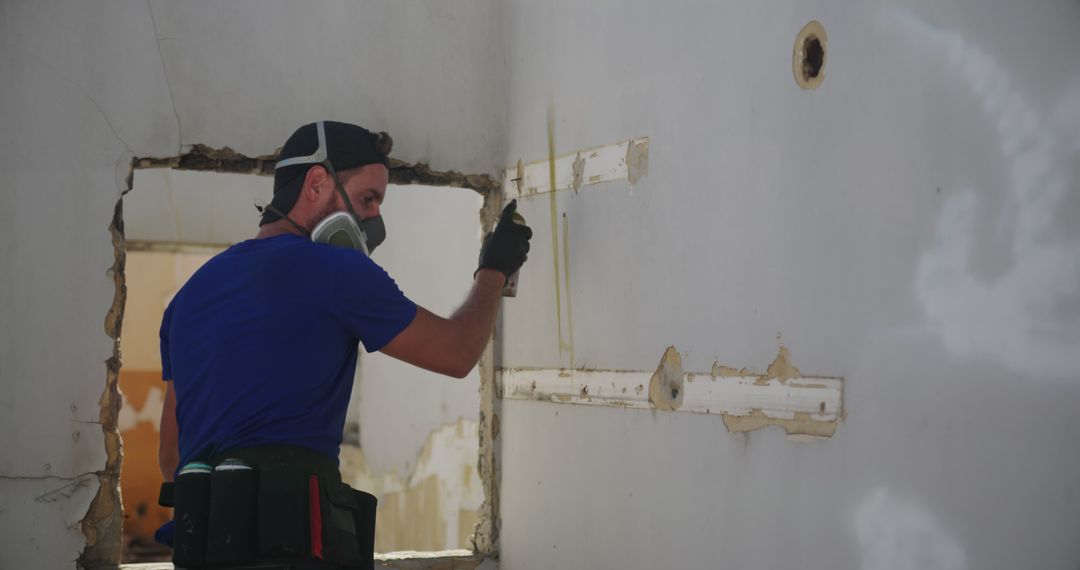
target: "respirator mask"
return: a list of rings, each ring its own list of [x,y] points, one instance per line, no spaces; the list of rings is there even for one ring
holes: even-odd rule
[[[381,215],[359,221],[356,215],[351,212],[335,212],[325,218],[315,226],[311,233],[311,240],[317,243],[324,243],[358,250],[368,256],[385,238],[385,228]]]
[[[346,206],[347,212],[334,212],[318,223],[310,232],[311,241],[354,249],[368,255],[386,239],[386,229],[381,215],[361,220],[353,208],[352,203],[327,155],[327,146],[324,123],[321,121],[316,124],[318,139],[318,147],[315,153],[307,156],[295,157],[282,160],[275,165],[275,170],[290,166],[306,164],[318,164],[325,168],[333,180],[335,190],[340,195]],[[300,227],[286,216],[282,216],[296,227]]]

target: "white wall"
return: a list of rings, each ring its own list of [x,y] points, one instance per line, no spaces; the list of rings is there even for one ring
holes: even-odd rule
[[[175,156],[191,143],[230,147],[249,156],[273,153],[299,124],[323,118],[353,121],[395,136],[395,156],[406,161],[427,161],[436,169],[492,174],[501,163],[503,59],[496,1],[385,3],[381,2],[231,3],[110,0],[92,3],[17,0],[0,3],[0,82],[4,85],[0,115],[0,170],[6,174],[0,182],[0,323],[0,381],[7,391],[0,408],[0,568],[71,568],[87,543],[79,525],[100,485],[94,473],[105,468],[106,454],[99,418],[106,373],[103,362],[113,355],[113,343],[102,327],[116,289],[108,271],[115,259],[108,229],[132,156]]]
[[[399,158],[472,173],[547,158],[549,107],[558,154],[647,135],[651,142],[649,174],[633,187],[618,181],[558,194],[553,221],[568,216],[570,286],[553,279],[548,195],[524,199],[522,209],[537,233],[518,297],[505,306],[501,365],[560,368],[570,361],[557,342],[555,288],[562,287],[559,310],[574,329],[575,365],[651,371],[668,344],[679,347],[687,370],[707,370],[715,359],[729,366],[765,369],[782,341],[804,373],[845,377],[848,418],[831,439],[796,443],[774,428],[731,436],[715,416],[507,401],[502,409],[502,564],[508,568],[647,567],[1073,568],[1080,557],[1080,464],[1076,452],[1080,367],[1077,362],[1080,100],[1076,3],[849,3],[551,2],[176,2],[12,0],[1,3],[0,184],[0,380],[7,391],[0,407],[0,567],[71,568],[87,542],[79,528],[106,462],[99,408],[112,341],[101,326],[114,297],[109,223],[132,156],[173,156],[195,142],[255,155],[272,153],[298,124],[330,116],[393,133]],[[790,64],[794,35],[814,18],[830,33],[825,83],[812,93],[795,87]]]
[[[686,371],[708,371],[714,362],[764,371],[783,343],[804,374],[844,377],[847,418],[831,439],[791,442],[778,427],[731,435],[718,416],[504,400],[502,414],[502,568],[1074,568],[1080,561],[1080,427],[1072,420],[1080,400],[1080,61],[1080,8],[1074,3],[890,2],[561,2],[510,1],[505,26],[510,65],[508,165],[548,158],[548,109],[553,109],[556,155],[647,135],[650,139],[649,174],[632,187],[624,180],[564,191],[524,198],[521,209],[536,233],[517,299],[506,304],[501,366],[567,368],[572,351],[559,348],[558,313],[565,342],[572,326],[574,365],[604,369],[652,371],[669,344],[680,349]],[[813,92],[797,87],[791,65],[795,35],[810,20],[820,20],[829,34],[824,84]],[[559,228],[560,278],[554,276],[551,222]],[[569,262],[563,256],[562,215],[566,214]]]
[[[107,271],[115,260],[108,228],[133,149],[140,154],[170,154],[178,145],[170,123],[171,107],[144,4],[112,2],[78,8],[58,3],[6,2],[0,5],[0,34],[6,39],[0,62],[4,103],[0,110],[0,168],[5,174],[0,192],[2,291],[0,342],[0,372],[6,395],[0,404],[0,471],[0,567],[73,568],[86,542],[79,525],[100,485],[94,473],[106,467],[106,451],[99,421],[106,374],[104,363],[114,352],[102,325],[114,296],[114,283]]]

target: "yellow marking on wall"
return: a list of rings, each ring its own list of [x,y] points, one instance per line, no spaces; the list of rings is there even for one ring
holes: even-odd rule
[[[549,107],[548,116],[548,163],[550,192],[549,197],[551,234],[552,238],[552,254],[555,300],[556,306],[557,342],[559,352],[560,364],[562,363],[562,356],[564,352],[570,352],[570,368],[574,365],[573,343],[564,339],[562,317],[559,248],[559,236],[558,212],[556,194],[556,183],[555,126],[554,107]],[[567,296],[569,297],[569,278],[567,275]],[[569,298],[568,299],[568,322],[571,317],[569,313]]]
[[[567,345],[570,355],[569,366],[572,370],[575,366],[575,350],[574,337],[571,284],[569,264],[569,250],[568,221],[565,212],[562,215],[563,247],[564,249],[563,256],[565,283],[567,306],[567,322],[568,336],[569,340]]]
[[[549,180],[550,188],[549,200],[550,210],[550,226],[552,242],[552,255],[555,299],[556,303],[557,337],[557,342],[560,358],[560,364],[565,345],[562,334],[561,286],[560,279],[557,205],[556,194],[556,164],[554,131],[555,127],[554,108],[549,106],[547,123],[548,145]]]

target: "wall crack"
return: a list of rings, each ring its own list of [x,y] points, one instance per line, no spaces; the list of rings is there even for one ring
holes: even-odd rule
[[[0,474],[0,480],[10,480],[14,481],[23,480],[40,480],[45,481],[50,480],[71,482],[82,479],[88,476],[101,474],[101,472],[96,471],[92,472],[87,472],[72,476],[42,475],[22,475]]]
[[[178,153],[182,153],[183,147],[183,137],[181,121],[177,110],[176,103],[161,46],[161,37],[159,35],[150,0],[147,0],[147,7],[153,28],[157,50],[162,67],[163,73],[173,112],[176,119],[178,134]]]
[[[117,140],[129,154],[134,154],[129,145],[124,141],[103,109],[98,103],[80,83],[68,77],[38,55],[18,47],[10,44],[6,44],[7,47],[19,52],[40,64],[43,67],[54,73],[59,78],[77,88],[82,95],[93,105]]]

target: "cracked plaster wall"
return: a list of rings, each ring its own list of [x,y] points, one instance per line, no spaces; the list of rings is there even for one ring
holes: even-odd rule
[[[494,174],[501,161],[503,59],[497,31],[499,3],[488,0],[466,1],[450,7],[440,3],[324,2],[282,5],[250,1],[224,4],[108,0],[92,3],[16,0],[0,3],[0,78],[4,86],[0,111],[0,171],[0,268],[0,380],[5,387],[0,416],[0,568],[75,568],[115,565],[119,552],[119,505],[113,492],[121,451],[106,448],[120,400],[105,389],[120,363],[114,351],[124,296],[110,227],[119,195],[126,187],[131,157],[174,157],[194,143],[233,148],[251,157],[272,154],[298,124],[322,118],[349,120],[394,134],[398,159],[428,163],[435,169]]]
[[[1080,63],[1070,55],[1080,48],[1077,3],[891,2],[592,2],[511,0],[504,25],[511,64],[506,169],[633,138],[649,138],[648,172],[635,183],[615,181],[521,198],[519,209],[536,233],[515,299],[506,304],[499,365],[527,369],[655,370],[664,347],[677,346],[686,371],[725,367],[762,375],[782,344],[805,376],[843,377],[845,418],[831,438],[791,442],[779,426],[731,434],[719,416],[506,399],[501,402],[501,568],[524,568],[960,568],[1075,567],[1080,561],[1080,460],[1075,452],[1080,424],[1071,420],[1080,401],[1080,265]],[[815,91],[802,90],[793,78],[792,53],[797,32],[816,19],[829,34],[824,81]]]

